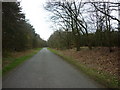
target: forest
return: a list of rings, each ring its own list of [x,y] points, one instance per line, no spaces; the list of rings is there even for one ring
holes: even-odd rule
[[[56,54],[66,59],[66,61],[73,65],[77,67],[81,70],[89,75],[96,80],[101,82],[105,85],[109,87],[119,87],[119,83],[120,65],[120,56],[119,58],[120,51],[120,47],[119,49],[120,43],[120,2],[116,0],[116,2],[114,1],[108,1],[103,0],[95,2],[94,0],[89,0],[89,2],[81,0],[75,0],[69,1],[65,0],[65,1],[60,0],[56,2],[51,1],[46,4],[45,8],[47,11],[52,13],[51,16],[50,20],[54,23],[54,27],[56,27],[55,31],[50,37],[47,42],[47,43],[50,48],[53,48],[57,51],[52,51]],[[82,66],[88,67],[90,69],[86,69]],[[105,72],[106,73],[108,74],[106,76]],[[114,81],[114,85],[112,84]],[[111,78],[113,77],[114,79]]]
[[[25,19],[25,14],[21,12],[22,8],[20,6],[20,2],[3,2],[2,5],[2,46],[3,56],[6,55],[6,51],[7,52],[22,51],[34,48],[40,48],[45,46],[46,44],[46,40],[45,42],[42,38],[41,40],[40,34],[39,36],[35,31],[35,30],[31,24],[30,24],[28,20]]]
[[[120,2],[108,1],[101,0],[101,2],[96,2],[93,0],[89,0],[85,2],[81,0],[69,0],[71,1],[63,0],[50,0],[43,5],[45,10],[50,13],[48,17],[50,17],[50,22],[52,22],[54,31],[50,36],[47,41],[42,39],[39,34],[37,34],[35,29],[26,18],[24,13],[22,11],[22,7],[20,6],[20,2],[3,2],[2,5],[2,70],[4,75],[21,64],[26,61],[26,62],[23,66],[27,64],[28,68],[23,67],[23,71],[27,70],[24,72],[20,69],[18,73],[20,72],[24,74],[25,73],[26,78],[23,77],[23,81],[18,79],[18,81],[21,81],[22,86],[25,80],[25,84],[30,87],[36,84],[36,80],[38,81],[37,85],[38,85],[41,77],[43,74],[43,78],[41,80],[45,80],[49,85],[48,86],[53,84],[49,84],[48,80],[50,80],[54,82],[64,80],[58,77],[63,75],[58,75],[59,73],[64,75],[62,76],[67,76],[72,75],[69,81],[73,76],[77,79],[73,73],[73,71],[72,74],[66,73],[72,69],[67,70],[65,67],[64,69],[67,71],[64,72],[63,67],[66,65],[63,65],[62,60],[64,60],[69,63],[71,68],[75,67],[79,70],[83,72],[106,87],[112,88],[119,88],[120,78],[119,74],[120,72],[119,66],[120,66],[119,60],[120,59],[119,55],[120,51],[119,45],[120,47]],[[58,86],[62,84],[67,84],[64,82],[58,82]],[[54,76],[59,78],[59,80],[55,80]],[[45,86],[45,82],[41,81],[43,86]],[[25,75],[20,74],[20,78]],[[29,82],[30,79],[32,81],[33,78],[33,82]],[[46,74],[48,79],[45,78]],[[34,77],[35,74],[38,77]],[[26,79],[28,77],[28,83]],[[63,73],[58,72],[60,71]],[[13,79],[16,80],[17,82],[17,79]],[[26,84],[31,83],[28,85]]]
[[[120,25],[120,18],[119,20],[120,14],[120,3],[110,2],[92,2],[94,1],[86,2],[78,1],[64,2],[60,1],[58,2],[48,2],[45,8],[47,11],[52,12],[51,19],[51,20],[57,27],[56,31],[51,35],[48,41],[48,45],[53,48],[66,49],[68,49],[76,47],[76,50],[79,51],[81,47],[86,46],[90,48],[88,49],[92,49],[92,47],[108,47],[110,52],[113,52],[112,47],[118,47],[120,38],[119,39]],[[114,15],[111,14],[115,13],[114,14]]]
[[[39,35],[35,32],[35,30],[28,20],[25,19],[25,14],[21,12],[20,2],[5,3],[7,2],[2,3],[2,20],[2,25],[3,29],[2,34],[2,39],[3,43],[2,44],[3,54],[7,51],[22,51],[22,50],[34,48],[47,46],[54,48],[65,49],[69,49],[75,47],[78,52],[82,46],[88,46],[90,50],[93,47],[108,47],[110,52],[112,52],[112,47],[116,47],[119,46],[119,40],[120,24],[120,20],[116,17],[110,14],[113,13],[115,13],[114,12],[118,14],[117,16],[119,17],[120,12],[118,12],[120,8],[119,3],[109,2],[78,2],[80,1],[74,2],[64,2],[58,1],[60,2],[47,2],[46,6],[45,7],[46,10],[53,13],[51,17],[51,21],[58,27],[55,31],[50,37],[47,42],[41,39]]]

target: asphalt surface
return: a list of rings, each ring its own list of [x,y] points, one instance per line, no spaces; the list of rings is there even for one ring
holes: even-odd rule
[[[71,65],[64,61],[63,59],[46,49],[48,48],[44,48],[29,60],[26,61],[26,62],[19,66],[3,78],[3,88],[101,88],[102,86],[97,83],[89,78],[85,75],[76,69]]]

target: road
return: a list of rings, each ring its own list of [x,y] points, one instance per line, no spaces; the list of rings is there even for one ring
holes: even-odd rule
[[[29,60],[26,61],[26,62],[19,66],[3,78],[3,88],[101,88],[102,86],[97,83],[89,78],[85,75],[79,71],[71,65],[64,61],[63,59],[46,49],[48,48],[44,48]]]

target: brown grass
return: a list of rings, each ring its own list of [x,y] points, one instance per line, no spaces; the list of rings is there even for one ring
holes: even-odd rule
[[[93,50],[90,50],[86,48],[81,49],[81,51],[76,51],[75,49],[65,50],[59,50],[61,53],[67,56],[70,56],[76,60],[80,63],[84,64],[91,68],[106,72],[111,74],[112,75],[119,76],[118,73],[119,71],[120,73],[119,68],[119,61],[118,63],[119,57],[118,55],[120,52],[118,48],[113,48],[114,52],[112,52],[110,53],[108,49],[109,48],[103,47],[105,48],[100,48],[100,47],[98,48],[93,48]]]
[[[16,58],[27,55],[28,54],[32,52],[33,52],[32,48],[31,50],[29,50],[18,52],[13,52],[12,51],[11,56]]]
[[[3,57],[2,63],[2,67],[4,67],[11,63],[13,61],[14,61],[15,58],[17,58],[28,55],[28,54],[33,52],[32,48],[31,50],[29,50],[18,52],[11,52],[9,57],[5,58],[7,57]]]

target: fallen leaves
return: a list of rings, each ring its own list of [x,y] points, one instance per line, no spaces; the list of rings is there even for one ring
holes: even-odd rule
[[[114,48],[114,52],[110,53],[107,47],[101,47],[97,48],[93,48],[93,50],[85,49],[83,51],[83,49],[80,51],[75,51],[75,49],[65,50],[61,50],[59,51],[63,54],[74,58],[81,63],[86,64],[88,67],[97,69],[98,70],[103,71],[109,73],[113,75],[117,75],[118,76],[119,69],[117,68],[119,68],[118,61],[119,58],[118,53],[120,53],[120,50],[119,52],[118,48]]]

